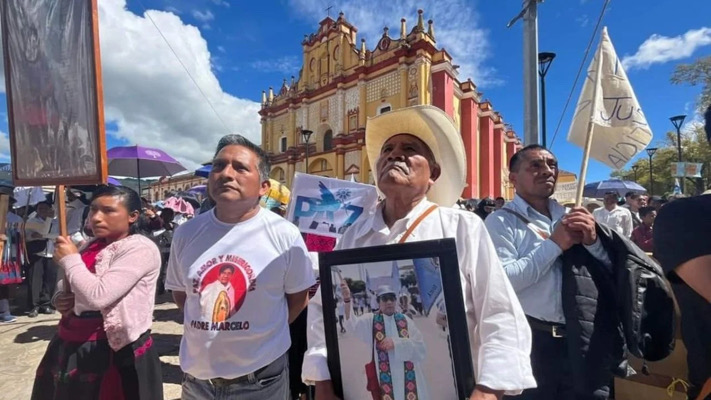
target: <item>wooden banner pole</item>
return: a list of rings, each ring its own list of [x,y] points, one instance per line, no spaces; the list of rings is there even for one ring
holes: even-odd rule
[[[595,85],[593,89],[590,120],[588,124],[586,139],[581,167],[581,169],[575,201],[575,206],[578,207],[582,206],[583,193],[586,180],[587,168],[588,168],[590,153],[594,131],[594,117],[598,109],[598,93],[601,86],[603,59],[602,45],[596,55],[598,56],[596,72],[596,78]]]
[[[68,233],[66,213],[66,194],[64,185],[57,185],[55,189],[55,204],[57,208],[57,219],[59,223],[59,232],[60,236],[64,237],[68,237]],[[71,293],[71,287],[69,282],[64,276],[63,278],[64,286],[63,291],[67,293]]]

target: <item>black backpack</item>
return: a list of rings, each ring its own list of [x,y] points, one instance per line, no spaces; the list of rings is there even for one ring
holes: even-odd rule
[[[615,249],[609,253],[616,268],[615,272],[620,320],[629,353],[639,358],[649,361],[658,361],[668,356],[674,350],[675,342],[676,316],[671,286],[666,279],[660,266],[633,243],[613,230],[610,230],[612,235],[612,243],[605,247]]]

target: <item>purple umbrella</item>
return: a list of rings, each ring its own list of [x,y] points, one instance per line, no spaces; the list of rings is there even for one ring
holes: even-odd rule
[[[147,177],[169,176],[187,170],[179,162],[161,150],[157,149],[138,146],[128,146],[124,147],[115,147],[108,150],[107,155],[109,161],[108,165],[109,173],[112,175],[138,178],[139,182],[139,195],[140,193],[140,179]]]
[[[204,195],[205,194],[207,189],[206,185],[196,185],[188,190],[187,192],[190,193],[196,194],[200,194]]]
[[[108,177],[107,182],[109,185],[120,186],[121,186],[121,182],[116,179],[112,177]]]

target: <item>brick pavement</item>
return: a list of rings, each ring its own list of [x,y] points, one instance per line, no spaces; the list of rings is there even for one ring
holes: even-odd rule
[[[31,392],[36,368],[42,357],[50,340],[56,331],[56,326],[59,320],[59,314],[41,315],[36,318],[29,318],[25,316],[18,316],[17,322],[0,324],[0,392],[0,399],[7,400],[29,399]],[[182,333],[182,325],[178,322],[182,317],[174,304],[169,301],[169,295],[165,295],[158,298],[154,315],[156,319],[153,325],[153,338],[161,357],[165,399],[179,399],[182,374],[179,367],[178,358],[178,352],[180,340]]]

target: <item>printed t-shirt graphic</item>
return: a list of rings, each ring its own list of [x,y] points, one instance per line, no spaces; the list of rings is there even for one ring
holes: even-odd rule
[[[200,287],[200,305],[203,319],[213,322],[224,322],[237,312],[243,303],[249,286],[245,271],[239,264],[229,261],[223,261],[212,267],[202,276]],[[235,256],[229,255],[219,255],[218,260],[233,259],[239,259],[244,265],[249,266],[244,261]]]

